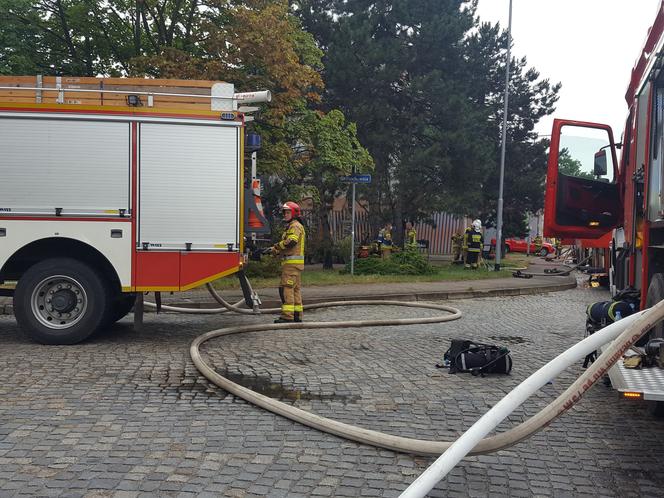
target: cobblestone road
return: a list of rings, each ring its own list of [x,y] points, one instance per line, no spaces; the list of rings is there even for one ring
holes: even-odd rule
[[[258,409],[212,386],[197,373],[187,354],[191,340],[204,331],[241,323],[266,321],[267,317],[212,317],[148,314],[144,333],[134,333],[128,318],[82,345],[66,347],[35,345],[18,331],[12,317],[0,316],[0,496],[28,495],[51,496],[396,496],[434,460],[402,454],[352,443],[302,426]],[[607,297],[599,291],[579,289],[545,295],[447,302],[466,313],[461,320],[443,324],[385,328],[251,333],[212,340],[203,349],[216,368],[238,381],[325,416],[398,435],[451,440],[530,373],[582,337],[585,304]],[[651,416],[645,404],[619,401],[614,392],[599,384],[577,406],[545,430],[505,452],[466,459],[431,493],[435,496],[663,496],[664,424]],[[433,367],[454,337],[509,345],[516,365],[511,375],[478,378],[467,375],[450,375]],[[362,309],[337,308],[307,314],[307,320],[337,320],[430,314],[434,311],[370,306]],[[578,365],[546,387],[499,427],[503,431],[544,407],[582,371]]]

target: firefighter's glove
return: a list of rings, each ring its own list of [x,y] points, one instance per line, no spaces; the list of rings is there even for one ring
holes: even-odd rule
[[[261,250],[261,254],[264,255],[270,255],[274,253],[274,249],[272,247],[268,247]]]

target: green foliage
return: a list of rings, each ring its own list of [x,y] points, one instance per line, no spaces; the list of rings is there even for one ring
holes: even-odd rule
[[[379,257],[373,256],[356,260],[354,266],[354,273],[357,275],[428,275],[436,273],[436,269],[427,262],[427,260],[418,253],[413,251],[405,251],[398,253],[392,254],[389,259],[383,259]],[[350,273],[350,263],[347,263],[342,273]]]
[[[582,171],[582,163],[578,160],[572,158],[567,148],[560,149],[558,160],[558,168],[560,173],[571,176],[589,179],[594,179],[593,173]]]
[[[350,236],[346,236],[335,244],[335,255],[338,261],[342,263],[349,263],[350,259],[352,240]],[[357,250],[357,245],[355,247]]]
[[[481,24],[475,16],[476,2],[471,0],[300,0],[295,2],[304,24],[314,35],[325,52],[326,86],[324,101],[329,107],[338,107],[359,126],[358,137],[375,159],[376,171],[368,196],[372,225],[390,220],[400,227],[402,219],[421,219],[441,210],[491,221],[497,204],[500,144],[505,72],[506,33],[497,25]],[[505,217],[520,225],[526,211],[536,212],[542,204],[546,141],[538,140],[533,131],[536,121],[553,111],[560,85],[552,85],[521,59],[512,61],[507,162],[505,181]]]
[[[262,256],[260,261],[249,261],[248,265],[245,267],[245,271],[248,278],[265,278],[276,277],[281,274],[281,261],[278,257],[268,256]]]
[[[538,138],[534,130],[535,124],[543,117],[553,112],[561,84],[552,84],[546,79],[542,79],[535,69],[527,67],[526,57],[520,59],[512,58],[510,68],[509,100],[504,185],[503,235],[507,237],[523,235],[527,230],[525,220],[527,212],[537,212],[542,208],[544,197],[544,181],[546,173],[548,140]],[[495,226],[497,213],[500,155],[500,142],[504,109],[504,90],[507,35],[499,26],[483,23],[468,40],[470,59],[474,65],[470,86],[472,98],[485,108],[486,116],[483,133],[487,136],[494,137],[487,171],[484,177],[478,179],[478,186],[486,185],[481,201],[470,214],[483,220],[487,226]]]

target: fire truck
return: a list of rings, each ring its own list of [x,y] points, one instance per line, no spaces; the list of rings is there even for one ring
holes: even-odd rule
[[[18,324],[32,339],[45,344],[74,344],[126,315],[144,292],[184,291],[241,270],[245,258],[243,254],[246,219],[253,196],[245,188],[245,123],[251,118],[239,104],[270,101],[270,92],[236,93],[232,84],[222,82],[148,79],[0,76],[0,285],[0,293],[13,296],[14,313]]]
[[[594,239],[607,238],[610,257],[610,286],[613,295],[629,286],[640,292],[640,309],[646,309],[664,298],[664,15],[664,0],[647,35],[642,52],[633,68],[629,85],[625,96],[629,110],[621,142],[617,142],[610,127],[600,123],[554,119],[549,155],[545,203],[544,234],[550,236],[571,239]],[[644,399],[664,400],[664,370],[650,369],[627,371],[620,362],[610,372],[612,383],[620,392],[636,394]],[[650,333],[649,338],[664,338],[664,326],[660,323]]]

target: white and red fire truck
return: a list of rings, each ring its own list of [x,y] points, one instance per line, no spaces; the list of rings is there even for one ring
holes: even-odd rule
[[[610,282],[612,293],[631,287],[640,292],[640,306],[643,310],[664,298],[664,0],[647,37],[642,51],[632,71],[630,82],[625,96],[629,111],[621,143],[616,143],[610,126],[597,123],[556,119],[553,124],[547,176],[544,229],[545,235],[570,239],[598,239],[605,237],[609,241],[611,263]],[[615,388],[632,396],[664,402],[664,371],[659,368],[627,371],[620,362],[609,373]],[[664,325],[658,324],[648,338],[664,337]],[[621,151],[619,161],[617,150]]]
[[[231,84],[202,81],[49,77],[0,77],[0,283],[16,282],[0,291],[12,296],[18,325],[39,343],[69,344],[81,341],[97,330],[129,313],[136,295],[148,291],[184,291],[242,269],[245,207],[244,172],[245,117],[237,102],[269,102],[269,91],[238,95]]]

